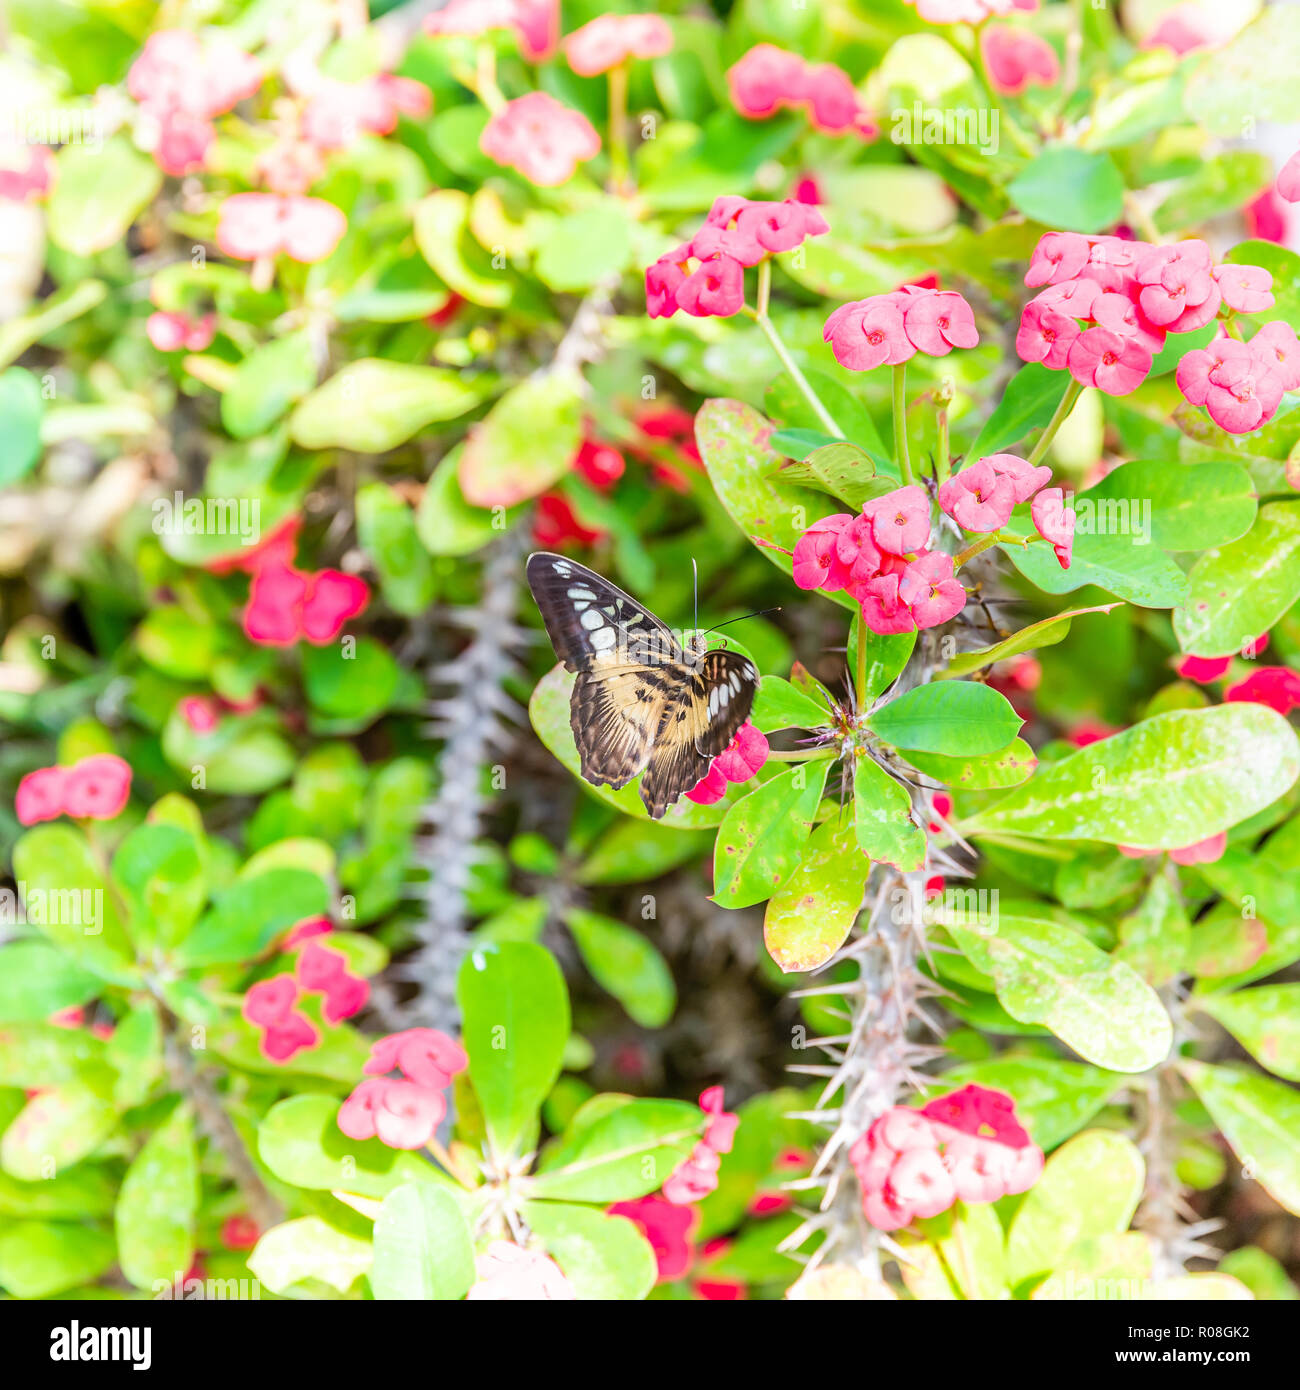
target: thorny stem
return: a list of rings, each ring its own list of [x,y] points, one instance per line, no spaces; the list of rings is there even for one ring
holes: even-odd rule
[[[249,1214],[263,1232],[284,1220],[284,1209],[267,1188],[219,1094],[197,1065],[191,1050],[180,1038],[180,1021],[164,1008],[163,1015],[165,1061],[173,1089],[192,1101],[201,1128],[224,1155],[232,1175],[244,1198]]]
[[[893,426],[896,457],[904,485],[912,485],[914,481],[910,461],[907,438],[906,413],[906,367],[903,362],[892,367]]]
[[[791,356],[768,314],[771,279],[771,261],[765,258],[758,266],[757,308],[748,311],[763,331],[779,360],[816,415],[826,432],[838,438],[845,438],[844,434]]]
[[[1030,454],[1028,461],[1031,465],[1038,465],[1059,429],[1071,413],[1083,390],[1082,384],[1075,380],[1071,380],[1054,414]]]
[[[1017,544],[1025,547],[1040,538],[1033,536],[1020,536],[1012,533],[998,531],[982,536],[960,551],[954,557],[954,573],[975,556],[995,545],[1002,544]]]

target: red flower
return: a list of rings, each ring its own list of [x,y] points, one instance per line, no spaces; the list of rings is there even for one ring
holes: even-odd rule
[[[694,1256],[691,1234],[698,1220],[698,1213],[690,1207],[672,1204],[661,1195],[653,1193],[637,1199],[616,1203],[607,1208],[608,1214],[626,1217],[638,1227],[653,1249],[656,1257],[658,1282],[667,1282],[681,1278],[689,1269]]]
[[[603,539],[606,532],[586,526],[580,522],[568,501],[558,494],[549,493],[538,499],[533,525],[534,538],[540,546],[549,549],[560,549],[570,545],[589,546]]]
[[[19,783],[15,797],[15,814],[21,825],[27,826],[58,818],[63,812],[68,769],[60,766],[50,766],[26,774]]]
[[[228,1218],[223,1222],[220,1232],[221,1243],[227,1249],[233,1251],[253,1249],[256,1245],[261,1233],[260,1226],[248,1215],[236,1215]]]
[[[1225,701],[1262,703],[1286,716],[1300,705],[1300,673],[1283,666],[1259,667],[1244,679],[1228,687],[1224,695]]]

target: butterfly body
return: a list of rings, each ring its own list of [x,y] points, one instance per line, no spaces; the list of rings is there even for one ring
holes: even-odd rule
[[[708,649],[702,633],[683,643],[658,618],[603,577],[569,558],[539,551],[527,559],[527,578],[557,655],[576,678],[570,703],[570,723],[585,780],[618,790],[643,773],[639,795],[655,820],[707,773],[711,760],[726,747],[750,714],[759,676],[749,659],[731,650]]]

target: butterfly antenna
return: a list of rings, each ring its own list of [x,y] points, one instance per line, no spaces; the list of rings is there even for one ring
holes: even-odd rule
[[[694,602],[694,613],[693,628],[698,633],[698,568],[696,560],[692,557],[693,582]]]
[[[705,636],[724,627],[753,617],[760,616],[781,611],[780,606],[763,610],[759,610],[728,620],[713,627],[706,631]]]

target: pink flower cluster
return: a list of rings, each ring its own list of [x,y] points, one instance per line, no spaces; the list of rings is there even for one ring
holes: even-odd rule
[[[49,148],[41,145],[17,146],[11,142],[0,146],[0,199],[21,202],[36,202],[45,198],[51,190],[57,166]]]
[[[468,1057],[460,1044],[440,1031],[429,1028],[412,1028],[381,1038],[372,1045],[371,1056],[363,1068],[368,1078],[357,1085],[338,1111],[338,1126],[350,1139],[363,1140],[378,1137],[387,1147],[416,1150],[429,1143],[446,1113],[445,1089],[468,1065]],[[401,1073],[400,1079],[384,1075],[395,1069]]]
[[[1060,78],[1060,64],[1055,51],[1049,42],[1033,32],[1007,25],[993,24],[984,29],[979,38],[986,69],[996,93],[1019,96],[1030,85],[1049,87],[1054,85]]]
[[[190,352],[203,352],[211,343],[215,335],[216,317],[212,312],[196,319],[182,312],[155,311],[146,319],[145,332],[154,348],[161,352],[171,352],[183,350]]]
[[[320,150],[340,149],[349,145],[362,133],[389,135],[397,128],[399,116],[424,117],[431,111],[432,93],[422,82],[388,73],[378,73],[356,83],[324,78],[315,84],[301,117],[301,134],[306,141]]]
[[[689,800],[702,805],[713,804],[725,797],[728,783],[743,783],[755,776],[767,760],[769,749],[768,739],[749,721],[745,721],[726,748],[714,758],[707,773],[686,795]]]
[[[850,1149],[850,1159],[861,1184],[864,1216],[871,1225],[885,1232],[900,1229],[917,1219],[936,1216],[957,1202],[982,1203],[1029,1190],[1042,1171],[1044,1156],[1015,1118],[1011,1096],[970,1084],[915,1110],[896,1105],[875,1121]]]
[[[15,816],[25,826],[55,819],[65,814],[75,819],[111,820],[122,812],[129,797],[133,769],[121,758],[112,754],[94,754],[81,759],[72,766],[52,766],[36,770],[21,778],[15,794]]]
[[[680,1164],[663,1184],[662,1191],[666,1201],[679,1206],[688,1205],[703,1199],[717,1188],[721,1155],[731,1151],[740,1117],[725,1110],[723,1086],[712,1086],[700,1094],[699,1105],[707,1117],[705,1131],[689,1157]]]
[[[226,42],[202,41],[191,31],[174,29],[152,33],[128,74],[127,91],[140,105],[151,127],[146,136],[157,164],[167,173],[178,177],[202,168],[216,136],[212,120],[259,90],[263,75],[258,61]]]
[[[1248,433],[1266,423],[1275,415],[1284,392],[1300,388],[1300,343],[1291,325],[1279,320],[1264,325],[1248,343],[1226,336],[1216,338],[1206,348],[1191,350],[1183,356],[1176,371],[1176,383],[1189,404],[1205,407],[1215,422],[1228,433]],[[1252,270],[1253,266],[1224,268]]]
[[[1117,846],[1120,854],[1128,858],[1141,858],[1158,857],[1167,852],[1172,862],[1180,866],[1189,866],[1202,863],[1215,863],[1221,858],[1226,848],[1226,831],[1188,845],[1166,849],[1145,849],[1122,845]]]
[[[337,638],[346,622],[361,613],[369,603],[370,588],[362,578],[331,569],[303,573],[292,565],[295,529],[285,534],[281,527],[275,544],[247,562],[252,574],[249,598],[243,617],[243,629],[251,641],[266,646],[291,646],[303,638],[315,645],[325,645]]]
[[[347,218],[337,206],[323,199],[296,195],[287,197],[272,193],[246,192],[228,197],[221,205],[216,235],[217,245],[223,253],[233,259],[250,261],[270,259],[281,253],[298,262],[310,264],[323,260],[332,253],[347,229]]]
[[[703,224],[691,240],[664,254],[645,271],[648,316],[671,318],[679,309],[695,317],[732,316],[744,306],[744,271],[774,254],[796,248],[808,237],[828,232],[828,225],[814,206],[790,198],[782,202],[756,202],[737,196],[718,196]]]
[[[1194,239],[1166,245],[1054,231],[1041,237],[1025,277],[1027,286],[1045,286],[1023,310],[1016,343],[1021,359],[1068,371],[1076,381],[1114,395],[1128,395],[1145,380],[1167,334],[1191,332],[1212,323],[1221,312],[1251,314],[1273,307],[1271,273],[1259,266],[1214,264],[1208,244]],[[1205,405],[1221,427],[1237,434],[1255,429],[1273,415],[1284,391],[1300,383],[1300,346],[1288,325],[1274,322],[1261,330],[1249,344],[1226,337],[1183,355],[1176,382],[1191,404]]]
[[[813,126],[821,132],[834,135],[854,133],[864,140],[875,138],[879,128],[861,102],[850,76],[842,69],[830,63],[808,64],[802,57],[765,42],[751,49],[727,71],[727,79],[734,105],[741,114],[751,119],[767,119],[782,109],[805,109]]]
[[[266,1059],[279,1063],[288,1062],[297,1052],[316,1046],[320,1036],[309,1018],[295,1007],[307,994],[322,994],[322,1016],[328,1024],[337,1024],[361,1011],[369,997],[369,982],[348,970],[345,954],[311,941],[298,953],[293,975],[282,974],[260,982],[247,990],[241,1012],[246,1021],[263,1031],[258,1045]]]
[[[579,163],[594,158],[601,149],[600,137],[586,117],[543,91],[535,91],[508,102],[491,116],[480,137],[480,148],[483,154],[497,163],[512,168],[535,185],[548,188],[561,185],[573,176]]]
[[[1291,203],[1300,202],[1300,149],[1286,161],[1279,173],[1275,185],[1278,195],[1285,201]]]
[[[442,9],[425,18],[423,27],[430,35],[452,37],[479,37],[493,30],[512,29],[517,33],[524,56],[535,62],[542,61],[553,53],[558,43],[559,29],[559,0],[450,0]]]
[[[1038,9],[1039,0],[905,0],[915,4],[919,17],[930,23],[939,24],[965,23],[977,25],[994,16],[1005,16],[1016,11],[1033,12]]]
[[[944,623],[961,611],[967,593],[955,578],[952,557],[941,551],[928,549],[931,528],[929,501],[923,489],[915,483],[868,502],[859,515],[836,514],[814,522],[797,542],[793,554],[793,578],[798,588],[848,592],[861,605],[864,621],[876,633],[887,634],[907,632]]]
[[[576,1297],[573,1287],[555,1262],[541,1250],[527,1248],[505,1240],[495,1240],[476,1259],[477,1280],[466,1295],[466,1301],[574,1301]]]
[[[583,76],[596,76],[634,58],[649,59],[666,55],[673,49],[673,33],[667,22],[660,15],[607,13],[592,20],[567,36],[563,45],[566,58],[574,71]]]
[[[971,307],[961,294],[908,284],[895,291],[842,305],[831,313],[824,326],[823,338],[830,343],[837,361],[849,371],[866,371],[881,365],[895,366],[907,362],[917,351],[933,356],[945,356],[955,348],[973,348],[979,341]]]

